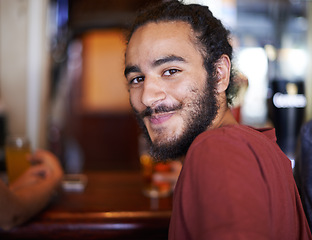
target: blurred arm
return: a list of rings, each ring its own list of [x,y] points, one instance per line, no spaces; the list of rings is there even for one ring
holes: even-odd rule
[[[35,165],[31,167],[18,179],[8,187],[0,180],[0,228],[9,229],[26,221],[45,207],[60,184],[63,176],[63,172],[57,158],[52,154],[46,151],[40,150],[35,153],[31,158],[31,162],[35,163]]]

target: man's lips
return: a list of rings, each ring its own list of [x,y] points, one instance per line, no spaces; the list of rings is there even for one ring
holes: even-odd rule
[[[153,114],[152,116],[148,117],[149,121],[153,124],[161,124],[165,122],[171,118],[174,113],[172,112],[167,112],[169,113]]]

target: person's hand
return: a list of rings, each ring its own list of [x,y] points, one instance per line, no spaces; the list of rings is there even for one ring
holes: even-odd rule
[[[62,178],[63,176],[63,171],[58,160],[55,155],[54,155],[50,152],[42,150],[39,150],[35,152],[35,153],[30,159],[30,160],[33,165],[39,167],[33,169],[33,173],[40,176],[44,178],[53,178],[58,180]]]
[[[9,189],[0,186],[0,193],[2,193],[0,200],[0,227],[4,229],[9,229],[23,223],[42,210],[48,203],[54,195],[63,178],[63,171],[57,158],[52,153],[42,150],[40,150],[28,158],[32,164],[16,181],[9,185]]]
[[[47,151],[42,150],[38,150],[31,156],[30,156],[29,160],[33,165],[27,169],[17,180],[10,185],[11,190],[16,190],[19,188],[38,183],[40,181],[49,181],[54,187],[60,184],[63,177],[63,171],[57,158],[51,153]]]

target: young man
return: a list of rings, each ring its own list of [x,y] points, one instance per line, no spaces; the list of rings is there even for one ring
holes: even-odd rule
[[[128,83],[131,104],[151,146],[151,153],[156,159],[163,160],[185,157],[182,170],[175,189],[172,215],[169,232],[169,238],[178,240],[189,239],[199,240],[204,239],[249,239],[257,240],[298,239],[311,239],[310,233],[293,177],[290,162],[275,143],[274,130],[257,130],[237,124],[228,107],[231,102],[234,87],[231,70],[232,48],[228,41],[229,35],[219,20],[213,17],[208,8],[200,5],[184,5],[177,1],[167,1],[162,4],[139,14],[130,33],[125,60],[125,73]]]

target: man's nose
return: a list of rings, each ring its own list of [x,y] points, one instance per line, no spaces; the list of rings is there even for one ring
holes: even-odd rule
[[[160,79],[153,77],[145,77],[143,88],[142,101],[143,104],[148,107],[152,107],[162,100],[164,100],[166,97],[166,93],[163,84]]]

